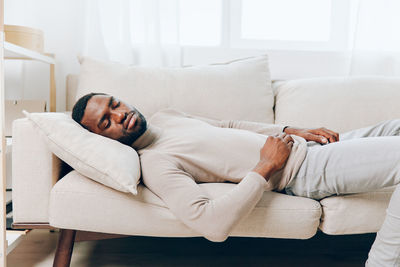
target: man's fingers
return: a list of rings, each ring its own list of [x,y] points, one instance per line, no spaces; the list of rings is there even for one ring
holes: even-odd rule
[[[327,138],[330,142],[330,143],[335,142],[336,142],[336,138],[332,133],[325,129],[320,131],[319,130],[319,134]]]
[[[294,143],[293,139],[291,140],[287,143],[287,145],[291,152]]]
[[[331,130],[324,128],[322,128],[317,130],[320,130],[320,134],[324,135],[325,136],[324,134],[328,134],[329,136],[329,138],[330,142],[334,142],[339,141],[339,134]]]
[[[293,138],[289,135],[286,135],[283,139],[286,143],[290,143],[288,142],[293,143],[294,142]]]
[[[335,140],[338,141],[339,141],[339,133],[337,133],[331,130],[327,129],[325,130],[332,135],[333,137],[334,135]]]
[[[336,140],[335,136],[323,129],[318,129],[313,132],[313,133],[318,135],[321,136],[321,140],[326,140],[322,138],[326,138],[327,142],[329,140],[330,143],[336,142]],[[324,143],[326,143],[325,141]]]
[[[306,138],[309,141],[314,141],[319,143],[324,144],[328,143],[328,139],[325,137],[320,135],[309,133]]]

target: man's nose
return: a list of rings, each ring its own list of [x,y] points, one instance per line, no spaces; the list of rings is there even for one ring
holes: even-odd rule
[[[111,115],[110,113],[112,119],[117,123],[121,123],[125,118],[125,112],[111,111]]]

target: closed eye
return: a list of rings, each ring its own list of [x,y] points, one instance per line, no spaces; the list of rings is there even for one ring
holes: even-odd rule
[[[111,126],[111,122],[109,118],[107,121],[107,125],[103,128],[105,129],[109,128]]]
[[[105,130],[111,126],[111,122],[109,118],[105,118],[105,120],[104,118],[99,126],[99,129],[104,130]]]

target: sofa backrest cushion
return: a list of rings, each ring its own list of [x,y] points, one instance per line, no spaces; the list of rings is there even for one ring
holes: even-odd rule
[[[274,122],[273,105],[274,99],[272,90],[267,56],[260,56],[219,64],[179,68],[162,68],[129,66],[117,63],[104,62],[85,57],[81,59],[81,69],[76,99],[90,92],[101,92],[113,95],[125,101],[134,106],[147,117],[164,108],[174,108],[190,114],[216,119],[228,119],[245,120],[269,123]]]
[[[342,132],[374,124],[384,120],[396,118],[400,118],[400,78],[372,77],[374,76],[360,77],[333,77],[293,80],[275,82],[273,86],[276,95],[275,110],[275,123],[279,124],[303,127],[326,127],[338,132]]]

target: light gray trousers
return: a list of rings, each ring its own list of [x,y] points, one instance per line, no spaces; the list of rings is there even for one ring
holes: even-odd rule
[[[329,196],[372,191],[400,183],[400,119],[385,121],[375,125],[347,132],[340,135],[340,141],[324,145],[314,142],[308,142],[308,151],[305,159],[296,176],[285,189],[288,194],[312,198],[318,200]],[[385,220],[370,251],[366,266],[400,266],[400,186],[397,186],[392,196]]]

